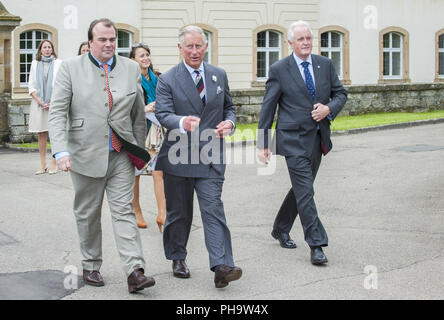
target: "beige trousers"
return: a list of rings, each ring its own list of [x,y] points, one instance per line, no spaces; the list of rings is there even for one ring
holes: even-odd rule
[[[102,178],[94,178],[71,172],[71,176],[75,192],[74,205],[74,213],[76,218],[80,244],[81,253],[83,257],[82,264],[84,270],[99,270],[102,263],[102,240],[101,215],[103,199],[106,190],[112,221],[114,236],[124,271],[128,277],[136,268],[144,268],[145,264],[142,249],[141,240],[132,206],[134,179],[134,167],[126,153],[123,149],[120,153],[114,151],[110,152],[107,174]]]

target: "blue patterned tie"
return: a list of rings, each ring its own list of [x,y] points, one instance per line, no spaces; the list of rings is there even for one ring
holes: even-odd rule
[[[306,86],[309,92],[313,102],[314,102],[315,98],[315,88],[314,84],[313,79],[310,72],[308,68],[309,64],[309,62],[305,61],[301,63],[304,69],[305,80]]]

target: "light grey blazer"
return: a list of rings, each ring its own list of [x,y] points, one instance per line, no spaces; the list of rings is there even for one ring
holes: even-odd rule
[[[206,94],[206,104],[204,108],[193,79],[182,61],[179,64],[160,76],[157,87],[155,115],[163,127],[168,129],[167,133],[158,157],[156,168],[173,175],[185,177],[205,177],[224,176],[225,170],[225,143],[224,139],[215,138],[215,134],[207,138],[201,135],[202,141],[192,143],[191,132],[177,135],[180,119],[184,116],[192,115],[200,118],[199,130],[201,134],[207,129],[214,130],[221,121],[230,120],[235,124],[236,120],[235,111],[229,89],[227,75],[223,69],[204,63]],[[168,154],[172,146],[179,149],[175,153],[176,159],[182,157],[187,160],[180,163],[171,163]],[[196,150],[201,155],[197,161],[191,159],[192,153],[196,154]],[[210,148],[213,152],[206,152]]]
[[[332,120],[336,117],[344,105],[347,99],[347,93],[340,81],[331,60],[322,56],[311,54],[315,81],[315,101],[312,100],[293,55],[287,57],[275,63],[270,67],[268,79],[266,83],[266,92],[263,100],[258,127],[265,131],[265,140],[258,137],[257,148],[268,148],[268,140],[276,109],[279,104],[275,136],[276,142],[276,154],[287,156],[301,155],[310,158],[318,129],[318,124],[311,116],[314,104],[321,103],[330,107]],[[330,121],[327,117],[320,121],[319,126],[321,137],[321,145],[324,155],[328,153],[333,146],[330,137]]]
[[[109,101],[105,81],[105,72],[98,66],[96,61],[88,53],[63,61],[57,75],[51,101],[49,116],[49,133],[53,155],[61,151],[66,151],[70,153],[73,171],[86,176],[95,177],[105,177],[108,166],[110,126],[124,143],[124,149],[136,149],[143,153],[146,134],[146,128],[143,92],[141,86],[141,74],[139,64],[125,57],[114,55],[114,63],[109,74],[109,84],[113,99],[113,106],[110,113],[108,103]]]

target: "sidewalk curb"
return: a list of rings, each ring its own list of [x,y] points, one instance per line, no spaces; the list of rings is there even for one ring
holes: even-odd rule
[[[401,123],[385,125],[360,128],[338,131],[332,131],[331,136],[339,136],[353,134],[357,134],[376,131],[405,128],[418,126],[425,125],[444,123],[444,118],[439,118],[435,119],[421,120]],[[245,141],[228,142],[226,143],[227,147],[237,147],[242,146],[242,147],[254,145],[256,144],[256,140],[243,140]],[[10,143],[4,143],[4,147],[7,148],[19,151],[28,152],[37,152],[40,151],[36,148],[28,148],[18,147]],[[50,148],[46,152],[51,153]]]

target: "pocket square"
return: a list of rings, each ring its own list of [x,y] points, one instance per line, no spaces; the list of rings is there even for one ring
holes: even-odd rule
[[[217,88],[217,94],[219,94],[223,91],[219,85]]]

